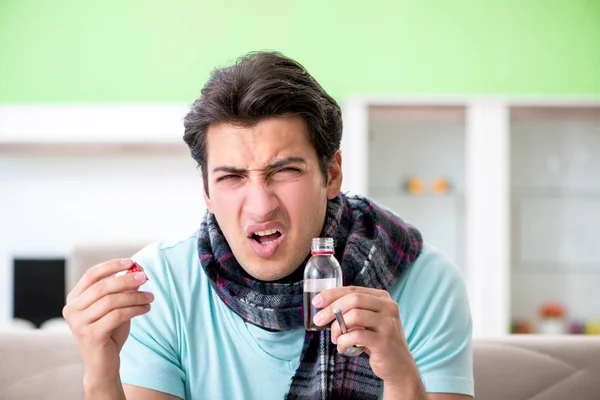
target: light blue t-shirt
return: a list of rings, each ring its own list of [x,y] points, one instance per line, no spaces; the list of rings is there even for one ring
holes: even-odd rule
[[[142,286],[142,290],[154,292],[155,297],[150,313],[132,319],[130,334],[121,353],[121,382],[172,394],[184,399],[241,399],[282,400],[288,391],[292,377],[298,365],[305,332],[304,328],[281,332],[269,332],[245,322],[225,305],[214,291],[199,262],[197,251],[197,237],[195,233],[182,240],[156,243],[146,247],[133,257],[146,271],[149,281]],[[472,324],[464,282],[458,270],[441,252],[426,243],[421,254],[409,269],[390,291],[391,297],[398,302],[402,324],[408,344],[428,392],[444,392],[474,395],[471,341]]]

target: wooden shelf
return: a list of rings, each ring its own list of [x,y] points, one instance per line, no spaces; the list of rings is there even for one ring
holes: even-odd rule
[[[24,142],[15,142],[0,142],[0,155],[5,156],[50,156],[79,155],[183,155],[190,156],[189,150],[186,144],[182,141],[181,143],[173,142]]]

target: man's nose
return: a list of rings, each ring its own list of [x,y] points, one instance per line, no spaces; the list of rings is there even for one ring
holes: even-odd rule
[[[279,206],[279,200],[271,187],[257,182],[249,186],[243,209],[246,214],[254,221],[266,221],[270,219]]]

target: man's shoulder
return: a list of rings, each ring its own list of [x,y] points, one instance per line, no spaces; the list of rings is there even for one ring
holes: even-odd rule
[[[422,247],[422,251],[414,261],[411,267],[413,269],[426,269],[431,272],[459,273],[459,269],[453,260],[449,258],[447,254],[442,250],[434,245],[424,240]]]
[[[181,234],[176,234],[148,244],[139,251],[138,254],[151,255],[161,255],[166,256],[176,254],[186,253],[192,250],[195,250],[195,245],[197,240],[198,231],[193,231],[191,232],[185,232]]]
[[[157,275],[167,274],[172,276],[175,273],[183,273],[187,270],[198,260],[197,253],[197,231],[176,235],[153,242],[147,245],[137,252],[132,258],[142,266],[148,272]]]
[[[462,271],[459,268],[442,250],[425,241],[420,254],[408,268],[393,290],[398,301],[407,294],[409,298],[419,293],[425,295],[455,287],[464,285],[464,279]]]

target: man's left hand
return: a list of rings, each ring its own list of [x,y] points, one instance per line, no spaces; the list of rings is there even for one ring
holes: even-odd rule
[[[420,379],[416,364],[408,348],[401,323],[398,304],[392,299],[387,291],[383,290],[352,286],[347,286],[327,290],[322,292],[313,299],[313,305],[322,309],[314,318],[315,324],[322,326],[334,321],[331,326],[331,337],[339,352],[343,354],[347,349],[357,344],[364,347],[366,352],[370,357],[370,364],[373,371],[386,385],[399,386],[405,383],[408,376]],[[342,334],[333,312],[336,307],[341,310],[348,329],[347,334]]]

